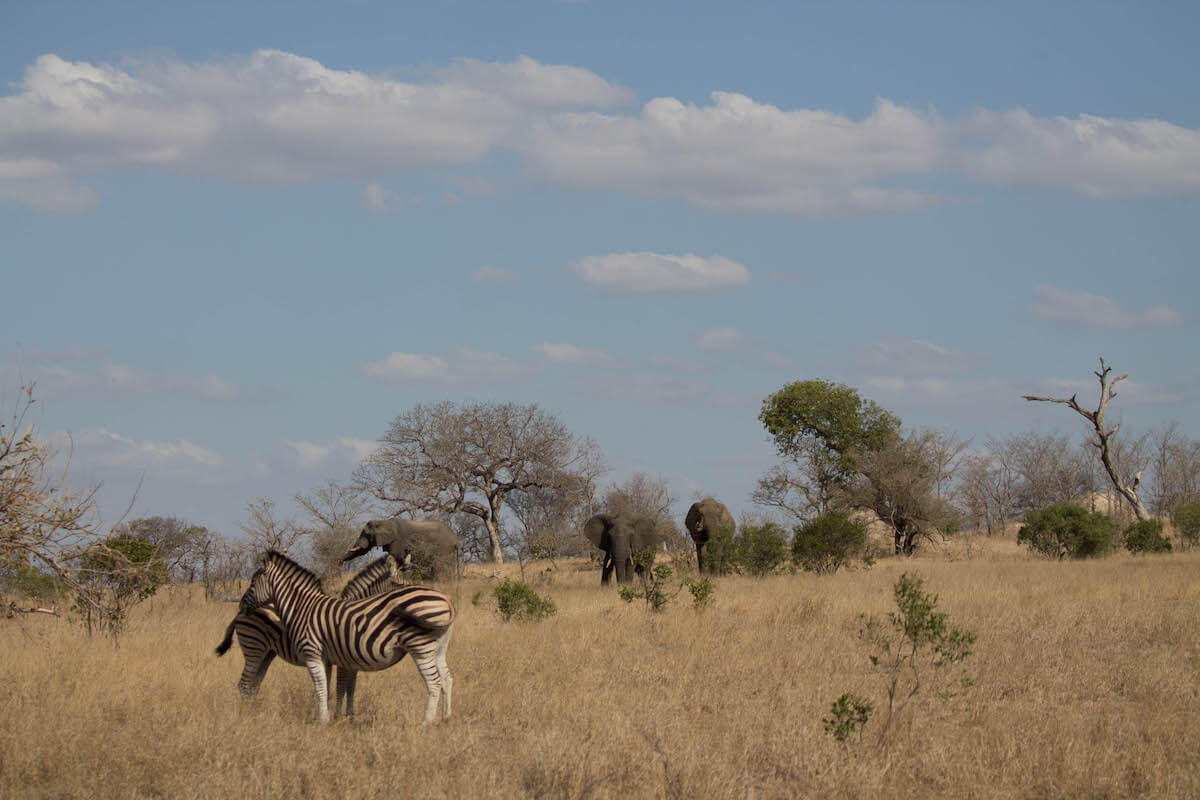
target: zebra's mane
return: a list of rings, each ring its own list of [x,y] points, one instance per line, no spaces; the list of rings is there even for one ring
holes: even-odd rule
[[[340,596],[344,600],[358,600],[374,595],[381,589],[386,587],[393,574],[395,561],[392,555],[388,554],[366,566],[350,579],[343,589]]]
[[[278,551],[270,550],[264,555],[264,566],[269,564],[274,565],[282,569],[287,577],[294,582],[298,589],[325,593],[321,578]]]

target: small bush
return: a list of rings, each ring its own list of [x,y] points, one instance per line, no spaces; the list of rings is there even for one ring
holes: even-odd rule
[[[7,591],[20,596],[41,601],[52,601],[58,598],[64,591],[61,580],[57,577],[24,563],[17,562],[0,571],[0,584]]]
[[[832,717],[823,720],[825,730],[839,742],[845,742],[857,729],[860,741],[863,730],[868,721],[873,710],[873,705],[865,699],[850,693],[844,693],[831,704],[830,713]]]
[[[1176,507],[1171,512],[1171,520],[1180,538],[1189,548],[1195,545],[1200,536],[1200,503],[1187,503]]]
[[[1171,543],[1162,535],[1163,525],[1160,520],[1145,520],[1133,524],[1124,531],[1123,536],[1125,548],[1132,553],[1162,553],[1171,552],[1172,548]]]
[[[541,596],[528,585],[522,582],[506,579],[494,588],[493,592],[497,602],[497,610],[504,620],[540,621],[556,613],[557,607],[550,598]]]
[[[702,611],[711,606],[713,600],[714,588],[712,582],[707,578],[688,578],[684,580],[684,584],[693,598],[693,608],[697,611]]]
[[[737,548],[735,538],[735,529],[731,527],[721,527],[715,531],[711,532],[703,551],[704,565],[704,572],[715,575],[722,576],[727,575],[735,571],[737,564]]]
[[[795,563],[805,570],[817,573],[833,573],[863,552],[867,541],[867,532],[865,524],[839,512],[831,512],[820,516],[796,528],[792,544],[792,553]]]
[[[734,549],[737,565],[745,572],[755,577],[762,577],[772,572],[788,560],[788,534],[782,527],[772,521],[755,525],[744,525],[734,540]]]
[[[1116,529],[1112,519],[1105,515],[1069,505],[1057,505],[1030,512],[1026,515],[1026,522],[1018,532],[1018,542],[1026,544],[1032,549],[1052,558],[1070,557],[1077,559],[1105,555],[1110,551]]]

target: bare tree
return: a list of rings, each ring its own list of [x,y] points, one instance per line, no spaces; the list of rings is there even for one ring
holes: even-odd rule
[[[331,480],[323,486],[308,493],[295,495],[295,500],[308,519],[297,526],[301,535],[308,538],[311,555],[318,572],[327,575],[336,574],[341,568],[343,556],[358,534],[367,516],[371,513],[372,499],[356,486]]]
[[[1173,422],[1152,434],[1151,455],[1153,479],[1151,495],[1152,506],[1157,514],[1165,514],[1186,503],[1200,503],[1200,442],[1190,439],[1180,434],[1177,423]]]
[[[945,536],[958,525],[958,513],[949,502],[937,496],[937,487],[942,474],[941,457],[944,453],[944,436],[936,431],[918,431],[905,437],[895,436],[886,444],[860,457],[858,466],[860,473],[846,489],[848,505],[870,510],[881,521],[889,525],[894,533],[894,550],[897,555],[912,555],[920,539],[933,540],[935,536]]]
[[[247,508],[249,518],[247,522],[240,525],[253,547],[258,552],[273,550],[286,554],[290,552],[304,532],[294,521],[289,519],[276,520],[273,501],[259,497],[255,502],[249,504]]]
[[[1100,383],[1100,393],[1096,411],[1088,411],[1078,404],[1076,395],[1066,398],[1027,395],[1023,396],[1027,401],[1060,403],[1066,405],[1082,416],[1091,424],[1095,438],[1092,443],[1098,450],[1101,462],[1113,486],[1131,505],[1138,520],[1143,521],[1149,519],[1150,515],[1139,496],[1139,486],[1143,472],[1139,470],[1130,478],[1123,477],[1113,459],[1113,439],[1120,428],[1119,424],[1111,428],[1106,428],[1103,417],[1106,407],[1116,395],[1114,388],[1116,384],[1128,377],[1127,373],[1110,379],[1111,368],[1107,366],[1101,356],[1099,371],[1094,372]]]
[[[997,452],[998,456],[1017,477],[1016,494],[1016,510],[1021,511],[1042,508],[1050,505],[1079,502],[1095,491],[1098,486],[1089,454],[1072,445],[1066,435],[1044,434],[1031,431],[1009,437]]]
[[[435,404],[419,404],[395,419],[381,439],[382,446],[362,463],[355,473],[358,484],[380,500],[395,504],[398,513],[468,513],[480,519],[488,532],[491,560],[503,562],[502,511],[509,493],[537,489],[566,489],[582,476],[604,472],[603,460],[593,441],[573,435],[557,419],[534,404],[492,403],[455,404],[448,401]]]
[[[783,462],[771,468],[758,482],[751,495],[752,501],[757,504],[779,509],[790,514],[802,522],[829,510],[832,496],[828,486],[823,488],[814,470],[809,468],[812,462],[804,460]]]
[[[127,535],[147,542],[152,545],[167,572],[173,579],[188,582],[195,580],[200,569],[201,547],[210,535],[207,529],[174,516],[156,516],[131,520],[113,528],[113,535]]]

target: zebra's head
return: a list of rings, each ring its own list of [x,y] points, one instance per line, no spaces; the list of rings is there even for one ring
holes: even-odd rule
[[[247,614],[271,602],[272,596],[272,587],[264,566],[255,571],[251,577],[249,586],[243,594],[239,603],[240,613]]]

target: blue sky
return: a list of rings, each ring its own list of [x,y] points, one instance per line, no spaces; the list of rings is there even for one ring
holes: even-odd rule
[[[1196,315],[1200,148],[1196,4],[583,3],[370,2],[207,4],[187,10],[162,3],[9,3],[0,8],[0,263],[6,304],[0,339],[0,391],[7,408],[21,379],[37,381],[43,431],[72,436],[74,481],[102,481],[105,518],[118,518],[140,478],[135,515],[174,513],[233,534],[255,497],[278,500],[348,474],[393,417],[418,402],[444,399],[537,402],[602,447],[619,481],[639,469],[668,476],[682,512],[700,491],[748,511],[750,488],[775,459],[755,416],[764,395],[795,379],[826,378],[849,383],[914,425],[946,428],[977,440],[1031,428],[1079,431],[1068,411],[1024,403],[1022,391],[1091,395],[1097,354],[1131,377],[1113,408],[1134,431],[1176,420],[1187,435],[1200,437]]]

